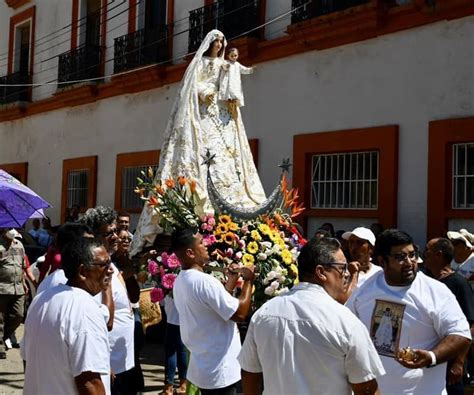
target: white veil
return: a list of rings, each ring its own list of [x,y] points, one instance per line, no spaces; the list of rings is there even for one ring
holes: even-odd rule
[[[161,182],[168,178],[175,178],[180,175],[196,181],[197,185],[196,191],[200,195],[205,193],[206,185],[201,182],[206,179],[206,168],[201,164],[202,160],[200,156],[202,143],[202,133],[200,125],[198,85],[198,75],[201,65],[202,57],[216,39],[223,38],[223,46],[220,57],[223,60],[227,43],[223,33],[218,30],[212,30],[205,37],[186,70],[180,85],[178,94],[174,102],[164,135],[164,142],[160,154],[159,166],[155,177],[154,182]],[[130,255],[134,256],[142,249],[146,242],[153,243],[156,235],[162,231],[158,224],[157,216],[146,205],[143,209],[132,241]],[[181,144],[186,144],[186,148],[177,149]]]

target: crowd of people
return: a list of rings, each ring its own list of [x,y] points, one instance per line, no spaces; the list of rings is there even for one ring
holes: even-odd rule
[[[472,354],[474,235],[463,229],[428,241],[424,250],[416,246],[410,235],[398,229],[381,229],[380,225],[335,232],[331,224],[324,224],[301,250],[298,258],[299,282],[287,293],[273,298],[252,314],[246,333],[239,331],[239,324],[249,319],[255,269],[234,264],[228,266],[224,283],[202,270],[210,259],[202,237],[195,229],[179,229],[172,234],[170,250],[180,259],[182,269],[176,280],[172,296],[167,296],[163,302],[167,318],[165,338],[165,386],[162,393],[236,394],[240,389],[245,394],[441,394],[458,395],[472,378]],[[137,265],[129,256],[131,238],[129,215],[99,205],[59,227],[51,227],[49,219],[44,219],[42,228],[36,219],[30,231],[5,229],[0,240],[0,358],[6,358],[11,336],[24,318],[26,294],[37,293],[28,308],[20,351],[25,363],[24,394],[137,394],[145,388],[139,357],[144,335],[139,312],[140,283],[137,279]],[[36,261],[41,264],[38,279],[28,269],[28,256],[22,243],[28,236],[37,241],[39,247],[48,248],[45,256]]]

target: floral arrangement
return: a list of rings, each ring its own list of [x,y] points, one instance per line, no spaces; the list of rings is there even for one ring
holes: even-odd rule
[[[168,253],[164,252],[155,259],[149,259],[147,263],[147,269],[150,279],[154,282],[155,286],[150,293],[150,298],[153,303],[161,302],[165,296],[171,293],[173,289],[175,280],[181,269],[181,263],[178,258],[174,253],[169,255]]]
[[[306,242],[291,220],[303,211],[302,205],[298,204],[298,194],[296,190],[288,190],[286,178],[282,178],[281,184],[284,200],[282,207],[270,215],[247,221],[236,221],[229,215],[200,214],[199,200],[195,192],[195,183],[180,176],[176,181],[167,179],[163,184],[155,185],[140,179],[136,191],[146,203],[160,217],[160,226],[169,231],[179,227],[197,227],[203,235],[203,239],[211,258],[209,266],[226,267],[233,262],[243,266],[255,266],[257,277],[254,283],[253,306],[257,308],[270,298],[288,291],[298,280],[297,256],[301,247]],[[174,281],[181,267],[178,258],[173,254],[169,255],[165,252],[155,260],[149,260],[147,270],[156,287],[151,293],[151,298],[155,301],[159,301],[172,292]],[[152,178],[153,174],[150,168],[147,175]]]

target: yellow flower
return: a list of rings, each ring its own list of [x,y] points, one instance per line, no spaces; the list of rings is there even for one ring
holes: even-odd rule
[[[257,253],[259,249],[259,246],[254,240],[247,245],[247,251],[252,254],[253,254]]]
[[[251,232],[251,236],[253,240],[260,241],[262,238],[260,234],[257,230],[252,230]]]
[[[280,239],[280,236],[278,232],[272,231],[271,231],[269,235],[270,239],[274,242],[275,242]]]
[[[282,259],[285,264],[290,265],[292,262],[293,258],[291,252],[285,249],[285,250],[282,251],[281,255]]]
[[[298,275],[298,268],[295,264],[291,264],[290,267],[290,271],[293,276],[297,277]]]
[[[238,225],[236,223],[232,222],[228,224],[228,227],[230,231],[237,231],[238,229]]]
[[[244,266],[248,266],[249,267],[253,265],[254,263],[254,259],[253,255],[249,254],[244,254],[242,258],[242,263],[243,261]]]
[[[223,239],[227,244],[232,245],[234,241],[235,237],[233,233],[231,232],[227,232],[224,236],[223,234]]]
[[[264,223],[260,224],[259,224],[258,228],[260,232],[264,235],[269,235],[271,231],[270,227],[266,224],[262,224]]]
[[[275,244],[279,245],[279,246],[282,250],[287,248],[284,242],[280,237],[279,240],[278,238],[275,242]]]
[[[224,240],[224,238],[225,234],[217,231],[215,231],[214,234],[215,238],[216,236],[216,241],[219,242],[223,242]]]
[[[299,280],[297,277],[294,281],[295,282],[292,284],[297,285],[299,284]]]
[[[217,226],[216,231],[220,233],[224,233],[223,234],[228,232],[228,230],[229,230],[227,225],[223,223],[219,223]]]
[[[232,222],[232,220],[230,216],[228,215],[220,215],[219,218],[219,222],[223,223],[221,224],[226,224],[226,225]]]

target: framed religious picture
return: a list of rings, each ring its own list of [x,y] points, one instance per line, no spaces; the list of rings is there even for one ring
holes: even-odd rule
[[[375,305],[371,320],[370,329],[370,335],[377,351],[381,355],[394,358],[399,346],[400,336],[402,327],[405,305],[388,301],[377,299]]]

